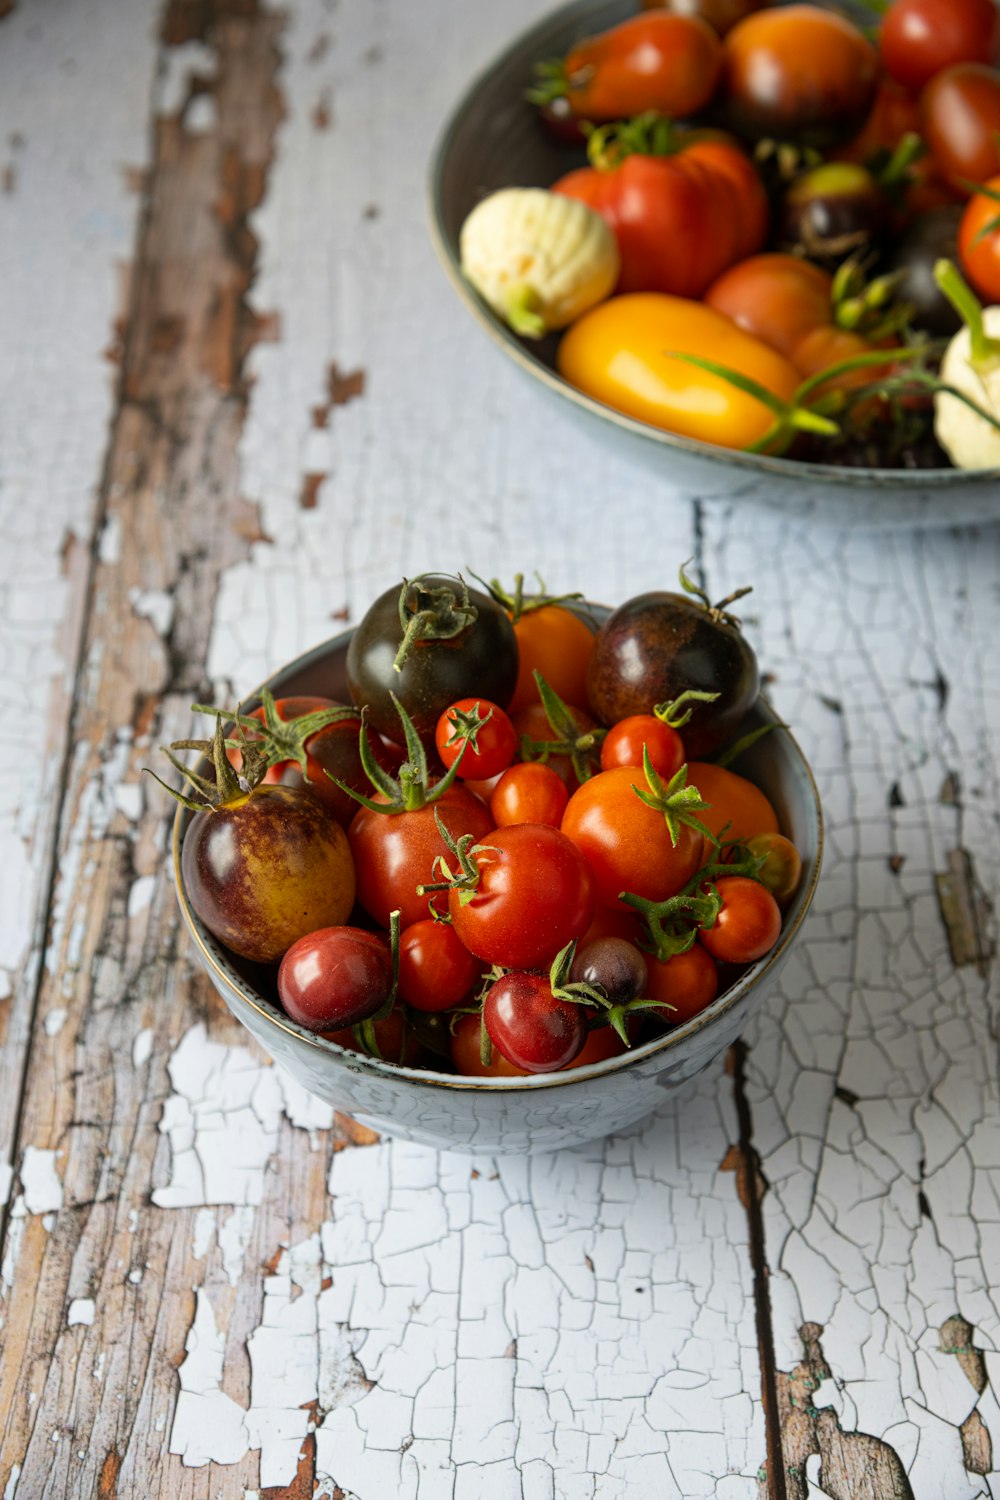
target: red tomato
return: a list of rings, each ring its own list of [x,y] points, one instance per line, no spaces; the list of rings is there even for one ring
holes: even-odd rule
[[[962,266],[979,295],[988,304],[1000,303],[1000,176],[996,176],[984,184],[984,191],[973,196],[964,211],[959,228],[958,242]]]
[[[717,961],[744,964],[752,962],[766,955],[776,943],[781,931],[781,913],[776,901],[767,888],[755,880],[739,876],[725,876],[715,882],[722,904],[713,927],[698,930],[699,941]]]
[[[382,1059],[399,1065],[416,1066],[425,1062],[426,1054],[407,1023],[404,1011],[395,1007],[388,1017],[374,1023],[375,1039]],[[356,1040],[351,1028],[323,1031],[321,1035],[348,1050],[360,1052],[364,1050]]]
[[[429,918],[415,923],[404,931],[400,937],[398,992],[401,998],[414,1008],[424,1012],[444,1011],[460,1004],[470,993],[482,974],[483,966],[463,945],[449,924]]]
[[[937,74],[921,94],[920,106],[924,136],[936,162],[949,182],[961,189],[966,181],[983,182],[1000,172],[1000,71],[982,64],[964,62]]]
[[[316,1031],[351,1026],[373,1015],[387,1001],[392,985],[392,963],[388,945],[382,936],[350,925],[323,928],[299,939],[285,953],[277,974],[278,995],[288,1015],[303,1026]]]
[[[486,1065],[481,1062],[480,1016],[470,1014],[459,1017],[452,1028],[451,1045],[452,1060],[457,1072],[464,1076],[487,1077],[523,1077],[530,1076],[527,1069],[516,1066],[506,1058],[499,1048],[493,1047],[490,1063]]]
[[[876,152],[892,152],[907,133],[920,134],[920,122],[917,98],[890,78],[883,77],[880,81],[874,102],[866,120],[858,134],[829,154],[835,158],[867,164]]]
[[[436,748],[444,766],[449,769],[461,753],[461,761],[457,774],[462,779],[487,780],[507,769],[514,757],[518,744],[518,736],[509,717],[503,709],[485,699],[464,698],[449,706],[438,720],[435,735]],[[465,735],[477,717],[486,720],[467,739]]]
[[[566,96],[575,115],[593,122],[610,121],[651,111],[678,118],[695,113],[707,104],[715,91],[721,67],[720,41],[710,26],[699,19],[660,12],[632,18],[609,30],[579,43],[566,57],[564,71]]]
[[[637,946],[643,939],[644,931],[643,924],[634,908],[614,907],[598,905],[590,926],[578,943],[578,951],[601,938],[608,937],[620,937]]]
[[[490,798],[490,810],[497,827],[523,823],[546,824],[558,828],[569,797],[565,782],[550,766],[537,762],[524,762],[513,766],[502,775]]]
[[[645,781],[634,769],[625,767],[599,773],[581,785],[570,799],[562,823],[563,832],[582,850],[595,874],[600,902],[612,907],[626,907],[618,898],[621,892],[631,892],[655,901],[677,894],[702,864],[704,837],[685,824],[680,826],[677,844],[673,846],[664,816],[641,801],[634,788]]]
[[[587,1009],[582,1005],[558,999],[552,994],[548,975],[510,971],[491,987],[484,1002],[483,1019],[493,1046],[517,1067],[531,1073],[550,1072],[563,1068],[580,1054],[587,1040]]]
[[[776,813],[767,798],[753,783],[729,770],[710,763],[690,762],[688,770],[688,782],[696,786],[709,807],[698,814],[699,818],[712,833],[729,841],[735,839],[746,841],[760,833],[776,833],[780,831]]]
[[[539,743],[552,742],[555,738],[555,733],[550,725],[544,707],[538,702],[518,711],[514,716],[513,721],[517,733]],[[570,759],[567,755],[551,754],[544,763],[562,779],[571,792],[579,784]],[[582,736],[599,727],[596,720],[584,710],[567,702],[567,707]],[[593,759],[596,763],[599,759],[599,751],[595,748]]]
[[[718,993],[719,979],[716,962],[706,949],[696,942],[690,949],[662,961],[647,954],[648,977],[646,993],[648,997],[664,1002],[664,1010],[647,1012],[671,1026],[685,1022],[708,1006]]]
[[[643,751],[647,750],[654,769],[667,781],[679,770],[685,759],[683,742],[678,731],[652,715],[633,715],[619,721],[611,727],[601,746],[601,766],[603,771],[623,766],[639,767],[643,765]]]
[[[563,1065],[566,1070],[594,1064],[624,1054],[629,1049],[611,1025],[602,1025],[589,1032],[586,1041],[581,1051],[568,1063]]]
[[[429,897],[416,895],[417,886],[435,881],[434,863],[439,856],[447,856],[447,849],[434,820],[436,812],[455,840],[467,833],[479,840],[492,829],[492,817],[481,801],[463,787],[453,786],[436,801],[414,811],[380,814],[361,807],[347,834],[357,870],[357,898],[363,909],[383,927],[388,927],[391,912],[398,908],[403,929],[429,916]]]
[[[587,669],[594,642],[594,630],[580,615],[561,605],[552,604],[524,611],[513,624],[519,651],[518,683],[509,709],[512,714],[540,701],[534,674],[535,669],[565,703],[585,703]]]
[[[894,0],[884,17],[879,32],[879,47],[885,67],[891,77],[908,89],[919,90],[935,75],[954,64],[970,62],[990,64],[995,60],[1000,42],[1000,14],[994,0]]]
[[[547,966],[567,943],[581,936],[590,924],[596,901],[593,879],[585,859],[566,835],[549,825],[519,824],[495,830],[469,852],[479,871],[478,883],[473,894],[454,886],[448,893],[448,906],[456,934],[469,950],[488,963],[519,969]]]

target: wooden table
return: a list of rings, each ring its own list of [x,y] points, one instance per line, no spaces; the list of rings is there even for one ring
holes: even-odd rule
[[[989,893],[998,885],[1000,596],[996,531],[848,532],[776,516],[745,495],[694,493],[625,466],[533,393],[473,328],[435,263],[424,221],[426,162],[448,103],[538,3],[260,0],[6,0],[0,7],[0,542],[4,756],[0,773],[0,1492],[4,1500],[314,1496],[472,1500],[738,1500],[977,1500],[1000,1495],[1000,1098]],[[380,588],[428,566],[542,574],[550,586],[610,600],[666,584],[689,556],[717,594],[753,581],[747,628],[818,776],[828,821],[828,861],[803,943],[746,1041],[658,1114],[616,1140],[537,1160],[479,1160],[374,1138],[284,1081],[221,1008],[181,931],[165,852],[172,806],[141,770],[190,725],[193,700],[233,701],[273,668],[354,618]]]

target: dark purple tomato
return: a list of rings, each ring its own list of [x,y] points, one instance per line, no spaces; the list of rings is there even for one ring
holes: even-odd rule
[[[384,1004],[392,988],[392,958],[386,941],[378,934],[348,926],[333,926],[314,931],[297,940],[286,952],[279,968],[277,982],[279,997],[289,1017],[308,1029],[318,1031],[351,1026],[374,1015]]]
[[[319,928],[342,925],[353,909],[356,870],[344,830],[309,792],[288,787],[263,785],[249,793],[195,813],[185,832],[181,855],[181,877],[192,908],[212,934],[239,955],[260,963],[276,963],[298,938]]]
[[[831,267],[879,239],[887,225],[890,208],[885,194],[866,167],[854,162],[828,161],[796,178],[786,192],[781,210],[780,235],[786,246],[814,261]]]
[[[612,1005],[621,1005],[643,995],[647,980],[647,965],[643,953],[635,945],[621,937],[610,936],[597,939],[576,952],[569,976],[571,982],[582,982],[601,987]]]
[[[587,1037],[587,1011],[585,1006],[557,999],[552,993],[548,976],[512,970],[497,981],[486,995],[483,1013],[485,1026],[494,1047],[515,1066],[531,1073],[554,1072],[572,1061],[583,1050]]]
[[[958,230],[963,211],[961,203],[930,210],[918,216],[893,244],[884,269],[900,274],[896,295],[898,302],[910,304],[913,309],[912,322],[917,327],[939,337],[951,337],[962,325],[961,317],[941,290],[934,276],[934,267],[939,259],[958,261]]]

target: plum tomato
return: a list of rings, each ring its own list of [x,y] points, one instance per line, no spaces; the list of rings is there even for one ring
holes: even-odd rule
[[[716,961],[743,964],[755,961],[770,952],[780,936],[782,922],[780,909],[774,897],[766,887],[756,880],[741,876],[723,876],[715,882],[722,904],[713,926],[699,929],[698,939]]]
[[[351,1026],[375,1014],[388,999],[392,986],[392,958],[385,938],[364,929],[347,926],[321,928],[300,938],[286,951],[278,971],[277,984],[280,1001],[291,1018],[310,1030],[321,1031]]]
[[[439,1012],[459,1005],[471,992],[483,973],[483,964],[463,946],[450,923],[428,918],[417,922],[405,929],[400,938],[398,993],[413,1008],[422,1012]]]
[[[718,994],[719,978],[717,964],[707,950],[696,942],[691,948],[662,960],[650,954],[647,959],[648,971],[646,995],[663,1003],[663,1009],[644,1012],[671,1026],[682,1024],[707,1007]]]
[[[780,831],[776,812],[767,797],[749,780],[727,769],[708,762],[689,762],[688,777],[698,788],[707,807],[698,816],[712,834],[727,841],[737,839],[745,843],[758,834],[776,834]]]
[[[460,1015],[453,1023],[451,1038],[451,1058],[456,1071],[462,1076],[489,1077],[530,1077],[529,1070],[514,1065],[498,1048],[494,1046],[489,1064],[483,1064],[481,1056],[481,1020],[479,1014]]]
[[[494,830],[468,851],[469,875],[461,875],[448,891],[448,905],[455,933],[470,952],[489,963],[517,969],[547,966],[567,943],[581,936],[590,925],[596,902],[594,882],[586,860],[571,840],[560,830],[547,825],[519,824]]]
[[[610,121],[651,111],[677,118],[697,112],[711,100],[720,74],[721,58],[719,39],[710,26],[698,18],[659,11],[633,17],[602,33],[579,42],[560,65],[543,64],[539,70],[540,89],[531,96],[542,103],[541,92],[565,94],[575,115],[592,122]]]
[[[644,994],[647,978],[647,966],[645,957],[638,947],[622,938],[609,936],[578,947],[569,972],[569,980],[601,987],[611,1005],[622,1005]]]
[[[563,1068],[580,1054],[587,1040],[587,1010],[582,1005],[553,996],[549,976],[512,970],[506,973],[490,988],[484,1003],[483,1020],[493,1046],[515,1066],[531,1073],[551,1072]]]
[[[878,45],[887,74],[906,88],[915,91],[922,89],[936,74],[953,65],[968,62],[988,64],[995,62],[1000,44],[1000,14],[994,0],[893,0],[882,20],[878,37]]]
[[[880,70],[877,52],[857,27],[844,16],[811,4],[793,4],[754,12],[731,29],[724,40],[723,90],[730,122],[739,133],[754,139],[767,137],[822,149],[851,137],[861,128],[875,99]]]
[[[416,895],[416,886],[434,881],[434,861],[448,852],[435,820],[436,813],[455,840],[468,833],[479,840],[492,830],[494,820],[482,802],[464,787],[452,785],[438,800],[411,811],[376,813],[362,806],[347,832],[357,871],[357,895],[360,905],[379,924],[388,928],[390,912],[398,908],[403,929],[429,916],[429,897]]]
[[[413,1067],[425,1062],[426,1055],[408,1022],[408,1018],[401,1007],[395,1007],[387,1017],[373,1023],[376,1045],[383,1060],[399,1065]],[[355,1037],[351,1027],[325,1030],[319,1033],[325,1038],[348,1050],[360,1052],[365,1051]]]
[[[962,63],[936,74],[921,94],[920,108],[924,137],[940,170],[952,185],[968,193],[967,182],[981,183],[1000,172],[1000,70],[977,63]]]
[[[193,909],[212,934],[239,955],[260,963],[276,963],[299,937],[323,927],[344,925],[355,902],[355,868],[344,830],[310,793],[287,786],[262,786],[195,813],[185,831],[181,854],[182,880]]]
[[[748,840],[745,848],[753,855],[764,858],[765,862],[755,877],[771,892],[780,906],[786,905],[795,893],[800,883],[802,871],[802,862],[798,851],[791,841],[779,833],[767,832],[758,834]]]
[[[548,765],[538,762],[524,762],[511,766],[500,778],[490,796],[490,811],[497,828],[522,823],[546,824],[558,828],[569,797],[565,781]]]
[[[609,729],[601,747],[601,766],[603,771],[622,766],[642,767],[644,750],[648,752],[649,758],[655,770],[662,776],[669,780],[686,760],[684,744],[678,731],[652,714],[630,715],[616,723]]]
[[[507,713],[497,705],[484,699],[470,697],[461,699],[450,705],[439,718],[435,733],[436,748],[443,765],[448,769],[459,759],[458,776],[464,780],[487,780],[503,772],[510,766],[518,746],[518,736]]]
[[[513,620],[519,653],[519,668],[517,685],[509,707],[512,713],[539,702],[539,693],[534,674],[536,668],[559,697],[569,704],[585,702],[586,673],[594,641],[594,630],[579,614],[560,604],[551,603],[533,608],[526,608]]]
[[[350,641],[347,654],[347,679],[352,699],[359,707],[367,705],[371,726],[392,741],[400,738],[400,721],[393,698],[402,703],[424,744],[432,744],[438,719],[451,702],[476,693],[506,709],[517,683],[518,653],[513,627],[505,611],[486,594],[468,587],[460,578],[429,574],[419,576],[383,593],[364,615]]]

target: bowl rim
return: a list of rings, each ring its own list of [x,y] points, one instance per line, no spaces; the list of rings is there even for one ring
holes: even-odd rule
[[[431,157],[426,196],[432,243],[448,279],[475,321],[520,369],[576,408],[645,441],[754,474],[769,473],[800,481],[821,481],[846,490],[865,484],[877,489],[905,491],[924,487],[943,492],[962,484],[983,484],[1000,479],[1000,466],[984,469],[939,468],[905,469],[836,466],[726,448],[651,425],[631,417],[579,391],[549,367],[481,299],[464,276],[457,251],[446,231],[441,187],[453,142],[484,85],[528,46],[543,45],[548,32],[559,32],[605,4],[608,0],[571,0],[523,29],[475,75],[452,108],[436,140]]]
[[[824,824],[822,806],[812,770],[793,733],[782,724],[782,734],[805,777],[817,826],[815,857],[807,885],[795,894],[796,908],[772,951],[750,966],[706,1008],[671,1031],[631,1051],[574,1069],[516,1077],[470,1077],[392,1063],[343,1047],[292,1021],[261,995],[227,962],[222,945],[210,934],[190,907],[181,871],[181,848],[186,828],[194,813],[179,802],[172,821],[171,848],[176,895],[184,922],[199,951],[201,961],[217,986],[234,992],[265,1024],[315,1048],[339,1064],[349,1063],[349,1070],[389,1079],[401,1079],[434,1089],[515,1091],[554,1087],[623,1071],[638,1062],[672,1050],[729,1011],[782,959],[809,911],[818,885],[824,850]],[[286,675],[305,671],[347,645],[355,631],[351,628],[325,640],[277,669],[241,703],[241,711],[250,711],[258,702],[262,687],[272,689]],[[763,695],[756,703],[766,716],[781,723]],[[608,606],[590,606],[604,611]]]

